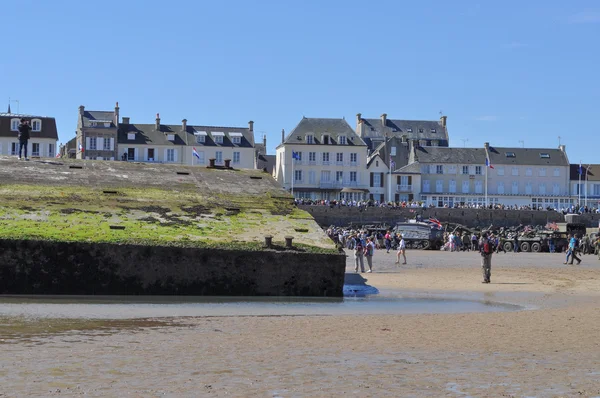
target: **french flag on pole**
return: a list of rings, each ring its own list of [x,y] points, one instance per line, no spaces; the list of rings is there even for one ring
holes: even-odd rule
[[[582,166],[581,161],[578,169],[578,173],[579,175],[583,175],[583,173]]]
[[[195,147],[193,147],[193,156],[194,156],[199,159],[200,157]]]
[[[81,143],[80,142],[79,147],[80,152],[84,152],[84,149]]]
[[[489,162],[489,158],[486,157],[485,163],[486,167],[488,167],[492,169],[494,169],[494,168],[490,161]]]

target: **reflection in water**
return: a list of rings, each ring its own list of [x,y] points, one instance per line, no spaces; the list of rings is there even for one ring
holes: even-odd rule
[[[374,294],[378,289],[368,286],[349,286],[344,290],[349,296],[342,298],[267,297],[209,297],[145,296],[22,296],[0,297],[0,317],[51,318],[78,319],[120,319],[219,316],[269,316],[389,314],[492,312],[520,310],[520,306],[493,302],[488,300],[403,296],[397,293]]]

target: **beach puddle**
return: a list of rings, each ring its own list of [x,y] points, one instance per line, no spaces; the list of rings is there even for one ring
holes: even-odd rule
[[[258,316],[354,315],[384,314],[453,313],[514,311],[524,309],[520,306],[486,300],[445,297],[405,296],[397,292],[389,291],[379,292],[376,288],[366,285],[348,285],[344,290],[346,296],[342,298],[268,297],[230,297],[154,296],[22,296],[0,297],[0,320],[13,318],[34,319],[78,319],[101,320],[152,319],[185,317]]]

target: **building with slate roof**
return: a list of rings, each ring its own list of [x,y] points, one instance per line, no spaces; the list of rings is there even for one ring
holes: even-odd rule
[[[600,164],[571,164],[569,169],[570,179],[570,190],[574,203],[578,203],[581,205],[586,205],[590,208],[600,208]]]
[[[420,147],[433,146],[449,146],[449,137],[447,127],[447,116],[442,116],[439,121],[429,121],[388,119],[384,112],[379,119],[365,119],[359,112],[356,122],[356,131],[368,146],[370,150],[374,150],[388,138],[395,137],[403,138],[408,141],[417,140]]]
[[[68,158],[106,160],[113,160],[117,159],[118,155],[116,143],[117,141],[117,131],[119,119],[119,105],[117,101],[114,111],[94,111],[86,110],[83,105],[79,107],[76,135],[74,145],[71,141],[66,146]]]
[[[337,199],[360,200],[367,198],[369,182],[366,173],[367,145],[343,118],[338,119],[330,118],[309,118],[303,117],[296,127],[287,136],[282,130],[282,142],[276,149],[276,162],[275,177],[285,189],[291,191],[296,198],[303,198],[333,200]]]
[[[537,207],[560,209],[571,203],[568,175],[569,165],[564,146],[556,149],[508,148],[493,147],[488,144],[481,148],[422,147],[413,142],[409,142],[410,159],[408,165],[393,171],[397,184],[395,200],[420,200],[429,205],[452,207],[456,204],[485,205],[486,191],[489,204],[526,205]],[[491,167],[486,167],[486,158],[490,161]],[[486,189],[486,171],[487,173],[487,191]]]
[[[253,121],[248,122],[248,127],[234,127],[195,125],[188,124],[185,118],[179,125],[162,124],[158,113],[154,124],[144,124],[132,123],[129,118],[123,118],[123,122],[119,125],[118,136],[118,148],[122,160],[145,162],[166,163],[174,163],[207,166],[213,158],[214,164],[219,166],[229,162],[231,167],[252,169],[256,167],[256,156],[254,146],[254,140]]]
[[[55,118],[51,117],[11,113],[9,104],[8,113],[0,113],[0,155],[5,155],[18,156],[19,147],[18,134],[18,127],[22,118],[28,120],[32,129],[30,133],[30,139],[28,142],[28,155],[32,158],[54,157],[56,153],[56,145],[58,136]]]
[[[125,117],[119,122],[119,105],[117,101],[114,111],[89,111],[83,106],[79,107],[78,127],[76,137],[68,142],[63,149],[63,156],[82,159],[105,160],[121,160],[141,162],[168,163],[208,166],[212,158],[217,166],[229,163],[232,168],[256,168],[259,156],[255,153],[254,142],[253,120],[249,122],[247,127],[234,127],[195,125],[188,124],[186,118],[179,124],[161,124],[160,114],[156,114],[155,123],[132,123],[129,117]]]

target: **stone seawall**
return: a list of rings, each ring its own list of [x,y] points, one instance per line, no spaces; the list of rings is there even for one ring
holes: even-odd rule
[[[414,218],[418,213],[424,218],[434,217],[443,222],[449,222],[461,224],[470,227],[485,227],[490,225],[507,227],[520,225],[544,225],[549,222],[565,222],[563,213],[549,211],[507,210],[465,209],[431,208],[403,209],[394,209],[379,207],[369,207],[362,209],[355,207],[339,207],[298,205],[298,207],[306,211],[312,215],[317,223],[323,227],[332,225],[339,226],[347,226],[351,223],[356,224],[375,224],[386,223],[391,226],[398,222]],[[600,219],[600,214],[593,214],[589,213],[581,216],[581,220],[590,228],[598,227]]]
[[[109,244],[104,243],[64,242],[0,239],[0,294],[55,294],[88,295],[204,295],[253,296],[297,296],[342,297],[346,257],[342,254],[323,254],[280,250],[248,251]]]

